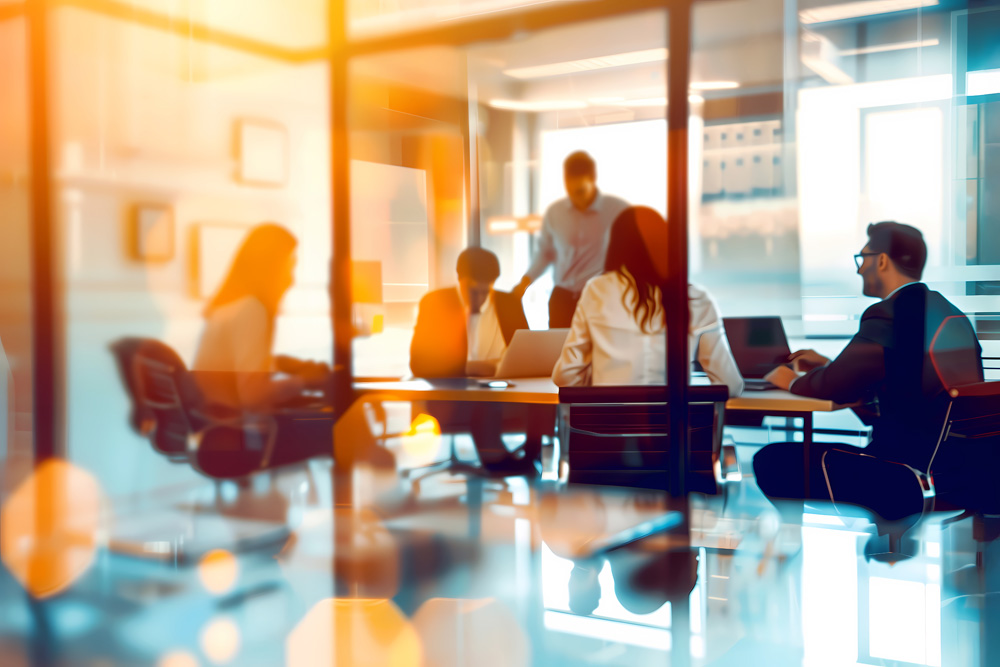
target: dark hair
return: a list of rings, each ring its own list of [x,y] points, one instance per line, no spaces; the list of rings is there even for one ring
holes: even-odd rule
[[[622,301],[626,309],[630,310],[641,331],[648,333],[656,318],[665,323],[665,311],[661,302],[662,287],[666,274],[665,262],[654,261],[651,252],[662,258],[666,250],[666,222],[655,210],[645,207],[630,207],[617,216],[611,228],[604,268],[606,272],[615,271],[626,284],[626,289],[622,296]]]
[[[909,277],[919,280],[926,262],[927,254],[927,248],[921,232],[914,227],[893,221],[885,221],[870,224],[866,230],[869,237],[868,247],[872,252],[885,253],[889,256],[900,272]]]
[[[246,237],[233,259],[228,272],[221,285],[204,310],[207,316],[218,308],[247,296],[253,296],[261,302],[272,317],[276,316],[279,303],[284,292],[284,287],[278,283],[277,278],[297,246],[297,240],[287,229],[275,223],[264,223],[253,228]]]
[[[590,176],[596,179],[596,164],[592,157],[584,151],[576,151],[568,156],[564,162],[564,178],[579,176]]]
[[[459,278],[470,278],[479,282],[493,282],[500,276],[500,264],[495,254],[490,251],[480,247],[473,246],[465,249],[459,255],[456,268]]]

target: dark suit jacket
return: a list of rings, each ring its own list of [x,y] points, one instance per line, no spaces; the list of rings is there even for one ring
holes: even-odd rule
[[[928,289],[923,283],[914,283],[901,289],[891,297],[869,307],[863,314],[859,331],[839,356],[826,366],[813,370],[794,382],[791,391],[796,394],[847,403],[875,399],[878,416],[874,419],[873,441],[867,452],[926,471],[940,434],[948,399],[945,388],[984,380],[980,347],[972,326],[964,314],[939,293]]]
[[[416,325],[410,348],[410,369],[416,377],[465,377],[465,366],[468,355],[467,328],[465,311],[457,288],[445,288],[427,293],[420,301]],[[519,298],[507,292],[492,291],[491,298],[505,342],[509,344],[515,330],[529,327]]]

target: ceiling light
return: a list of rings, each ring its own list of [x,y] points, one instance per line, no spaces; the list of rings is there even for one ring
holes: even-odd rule
[[[587,71],[645,63],[663,61],[667,58],[668,51],[665,47],[598,57],[504,70],[505,75],[519,79],[530,79],[569,74]]]
[[[516,100],[493,99],[488,102],[490,107],[507,110],[535,112],[580,109],[588,107],[585,102],[577,100],[526,101]]]
[[[973,96],[992,94],[1000,93],[1000,69],[991,69],[966,72],[966,95]]]
[[[591,104],[598,105],[617,104],[625,101],[626,98],[619,96],[615,97],[604,97],[588,98],[588,102]]]
[[[688,95],[688,100],[690,104],[700,104],[705,102],[704,97],[694,94]]]
[[[928,40],[902,42],[864,47],[860,48],[839,50],[839,55],[844,56],[852,56],[903,50],[915,48],[931,47],[939,45],[939,41],[936,37]]]
[[[807,24],[821,23],[882,14],[938,5],[940,0],[863,0],[859,1],[825,6],[801,10],[799,16],[801,23]]]
[[[690,89],[703,91],[710,90],[721,90],[738,88],[740,83],[733,81],[706,81],[704,82],[694,82],[690,83]]]

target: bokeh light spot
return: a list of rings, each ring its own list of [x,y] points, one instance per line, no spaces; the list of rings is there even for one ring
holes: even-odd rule
[[[434,455],[440,449],[441,437],[441,429],[437,420],[432,416],[425,414],[419,414],[413,419],[409,430],[402,437],[402,449],[408,455],[423,458],[428,458]]]
[[[239,651],[241,640],[239,629],[232,619],[225,617],[221,617],[210,621],[203,629],[200,636],[200,645],[203,652],[214,664],[224,664],[230,662]]]
[[[201,559],[198,565],[198,576],[205,589],[214,594],[219,595],[226,593],[232,588],[237,579],[239,571],[239,565],[235,556],[225,549],[218,549],[207,552]]]
[[[341,667],[352,667],[364,665],[385,665],[389,667],[410,667],[424,664],[420,639],[409,622],[392,602],[386,599],[327,599],[316,604],[289,635],[286,644],[286,667],[327,667],[332,664]]]
[[[185,651],[178,650],[172,651],[162,656],[156,664],[156,667],[199,667],[199,663],[196,657],[190,653]]]
[[[103,494],[97,481],[91,474],[62,460],[52,459],[42,463],[8,498],[0,511],[0,556],[5,566],[30,594],[39,598],[52,596],[71,586],[92,565],[101,533],[102,510],[105,505]]]

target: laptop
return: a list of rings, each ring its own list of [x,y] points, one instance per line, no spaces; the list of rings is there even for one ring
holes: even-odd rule
[[[784,365],[791,353],[781,319],[776,316],[762,316],[760,317],[731,317],[723,318],[723,323],[733,355],[739,370],[745,381],[745,389],[753,391],[778,388],[765,380],[764,376],[779,365]]]
[[[562,328],[560,329],[537,330],[521,329],[516,330],[497,368],[495,378],[515,378],[546,377],[551,375],[561,353],[563,345],[570,329]]]

